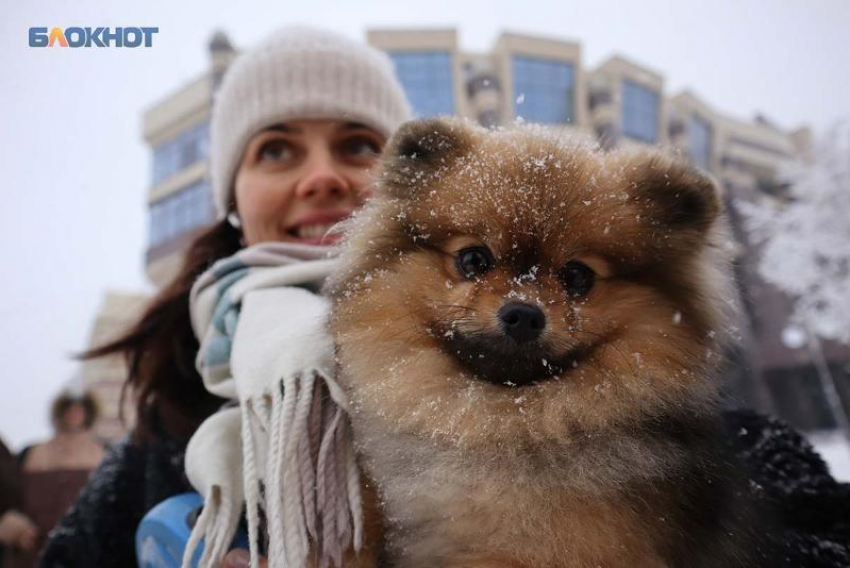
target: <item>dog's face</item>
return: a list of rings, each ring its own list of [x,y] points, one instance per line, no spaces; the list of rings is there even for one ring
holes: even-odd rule
[[[355,411],[377,417],[394,432],[428,436],[466,445],[547,441],[630,424],[672,411],[690,412],[711,402],[716,386],[708,370],[714,365],[715,335],[721,320],[717,274],[707,258],[719,205],[713,184],[698,173],[657,154],[603,154],[564,144],[531,129],[489,133],[457,120],[408,122],[391,141],[372,202],[353,221],[339,273],[328,287],[336,306],[332,324]]]

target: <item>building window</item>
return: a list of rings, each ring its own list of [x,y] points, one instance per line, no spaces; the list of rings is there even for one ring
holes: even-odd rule
[[[694,114],[690,119],[688,136],[689,138],[689,150],[691,161],[696,165],[706,171],[710,171],[711,167],[712,145],[712,128],[709,122]]]
[[[388,53],[394,63],[397,75],[405,91],[413,109],[415,116],[419,118],[440,115],[450,115],[455,113],[453,69],[451,55],[447,52],[438,51],[422,52],[403,52],[393,51]]]
[[[210,187],[205,181],[201,180],[169,196],[154,203],[150,206],[149,219],[149,236],[151,248],[193,229],[211,222],[215,216]]]
[[[200,160],[206,159],[209,154],[209,122],[205,121],[183,131],[171,139],[154,148],[153,165],[153,185],[157,184],[176,173]]]
[[[659,117],[659,94],[652,90],[641,86],[628,80],[624,80],[622,87],[622,131],[624,135],[635,139],[650,143],[658,143]]]
[[[532,122],[543,123],[567,123],[574,119],[574,69],[572,64],[559,61],[523,56],[512,56],[512,65],[514,112],[516,116]]]
[[[612,96],[610,90],[606,88],[601,88],[593,91],[590,95],[589,104],[590,110],[594,110],[599,107],[603,107],[611,104],[612,100]]]

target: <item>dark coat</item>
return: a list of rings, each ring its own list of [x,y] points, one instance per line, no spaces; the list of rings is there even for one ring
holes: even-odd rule
[[[732,448],[746,468],[749,479],[749,488],[754,499],[770,503],[777,516],[776,523],[782,532],[776,539],[784,545],[785,557],[782,566],[806,568],[833,567],[850,567],[850,484],[836,482],[829,473],[827,466],[805,438],[786,424],[774,418],[768,418],[751,411],[740,410],[725,413],[725,425]]]
[[[850,485],[838,483],[831,477],[825,464],[801,435],[780,421],[766,418],[751,411],[731,411],[723,414],[728,443],[747,469],[750,480],[749,488],[755,499],[770,502],[776,507],[782,542],[787,553],[785,565],[797,568],[850,567]],[[140,449],[126,439],[111,450],[69,513],[51,533],[42,560],[41,566],[58,567],[130,567],[135,565],[134,535],[139,521],[150,508],[168,497],[191,490],[183,472],[184,444],[171,441],[152,442]]]
[[[0,515],[11,509],[17,509],[20,503],[20,497],[22,482],[19,461],[10,451],[1,439],[0,441]]]
[[[10,510],[19,508],[22,485],[19,463],[15,457],[10,451],[2,440],[0,440],[0,517]],[[4,546],[0,545],[0,566],[3,563],[6,551]]]

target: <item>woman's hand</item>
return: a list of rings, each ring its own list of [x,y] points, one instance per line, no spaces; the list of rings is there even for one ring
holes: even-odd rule
[[[249,551],[244,549],[234,549],[225,556],[223,562],[223,568],[248,568],[250,563],[250,558]],[[261,557],[259,561],[259,568],[267,568],[267,561],[265,558]]]

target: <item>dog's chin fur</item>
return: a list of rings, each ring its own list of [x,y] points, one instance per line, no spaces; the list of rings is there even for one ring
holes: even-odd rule
[[[372,201],[351,221],[339,271],[326,288],[335,305],[331,321],[343,383],[349,394],[356,439],[366,467],[379,486],[389,519],[388,550],[398,566],[499,566],[668,565],[677,553],[674,534],[710,536],[688,528],[683,501],[701,491],[713,498],[727,494],[713,442],[719,356],[728,288],[718,225],[719,202],[711,181],[687,167],[651,152],[602,154],[585,147],[566,145],[530,128],[489,133],[456,120],[410,122],[391,142]],[[548,324],[539,339],[519,346],[501,333],[494,314],[509,300],[539,306]],[[496,258],[492,270],[474,279],[461,277],[453,262],[458,249],[471,244],[486,245]],[[572,259],[587,263],[597,274],[594,287],[582,298],[566,294],[557,276],[558,269]],[[741,561],[739,546],[718,544],[710,560]]]

